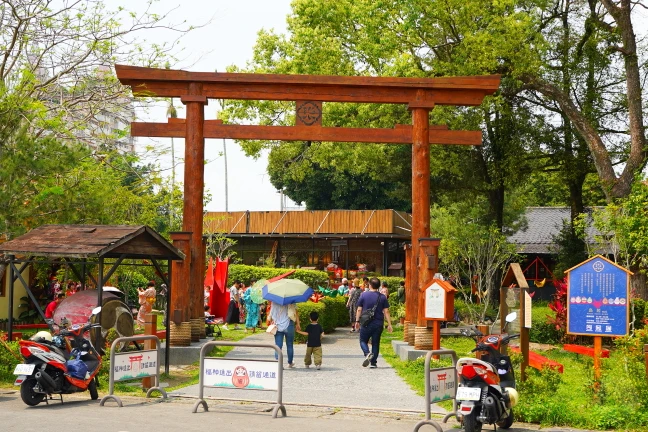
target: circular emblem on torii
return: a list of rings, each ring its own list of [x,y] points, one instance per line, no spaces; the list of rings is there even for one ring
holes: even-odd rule
[[[603,271],[604,267],[605,267],[603,263],[600,261],[596,261],[592,266],[595,272],[599,272]]]
[[[317,104],[308,100],[307,102],[298,102],[297,105],[296,114],[300,122],[308,126],[310,126],[316,123],[320,120],[322,116],[322,112],[321,107]]]

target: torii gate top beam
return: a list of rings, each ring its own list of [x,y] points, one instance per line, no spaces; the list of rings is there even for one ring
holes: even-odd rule
[[[411,108],[420,107],[431,108],[435,105],[448,105],[475,106],[481,104],[485,96],[492,94],[498,89],[500,82],[500,75],[482,76],[424,78],[305,75],[286,75],[239,73],[196,72],[115,65],[117,76],[122,84],[130,86],[136,96],[175,97],[194,95],[195,90],[190,89],[190,84],[202,84],[200,95],[208,98],[221,99],[294,101],[299,100],[310,100],[327,102],[382,103],[394,103],[409,104]]]

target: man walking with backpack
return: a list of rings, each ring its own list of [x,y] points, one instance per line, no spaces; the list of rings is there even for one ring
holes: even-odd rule
[[[369,291],[362,293],[358,301],[356,315],[356,321],[353,326],[360,330],[360,346],[365,357],[362,366],[367,367],[376,368],[380,345],[380,340],[384,325],[385,318],[388,324],[387,330],[391,333],[393,330],[389,313],[389,305],[387,297],[378,292],[381,284],[380,280],[374,277],[369,280]],[[368,344],[370,338],[372,346],[370,353]]]

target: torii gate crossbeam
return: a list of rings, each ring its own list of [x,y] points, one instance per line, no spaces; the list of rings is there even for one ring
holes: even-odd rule
[[[429,144],[480,145],[482,131],[449,131],[444,126],[429,126],[429,112],[436,105],[474,106],[481,104],[485,96],[493,94],[500,85],[500,76],[445,77],[435,78],[361,77],[195,72],[116,65],[117,76],[122,84],[130,86],[137,97],[178,97],[187,107],[187,119],[169,119],[168,123],[132,123],[132,136],[185,137],[184,211],[183,218],[184,241],[189,238],[190,265],[172,272],[181,281],[186,271],[191,301],[187,304],[185,292],[174,290],[179,297],[172,299],[184,321],[202,316],[202,279],[205,263],[204,248],[202,244],[204,173],[204,139],[209,138],[257,139],[412,144],[412,237],[411,258],[407,265],[407,315],[409,342],[419,348],[432,349],[423,342],[427,325],[419,299],[419,290],[424,289],[436,271],[438,240],[430,239],[430,163]],[[225,125],[218,121],[204,119],[204,106],[209,98],[222,99],[296,101],[296,126]],[[412,113],[412,125],[396,125],[393,129],[339,128],[322,127],[322,102],[380,103],[406,104]],[[414,327],[419,329],[415,340]]]

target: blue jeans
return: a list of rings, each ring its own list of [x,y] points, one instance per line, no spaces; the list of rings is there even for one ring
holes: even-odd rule
[[[372,354],[371,364],[376,366],[377,359],[379,354],[380,340],[383,329],[383,321],[374,319],[369,324],[367,327],[360,327],[360,334],[359,338],[360,342],[360,346],[365,356],[369,353],[368,341],[371,339],[372,347],[371,351],[373,355]]]
[[[293,363],[294,350],[293,346],[295,334],[295,325],[293,321],[290,321],[290,323],[286,330],[282,332],[278,331],[274,334],[275,339],[275,343],[281,350],[283,347],[283,340],[285,336],[286,341],[288,361],[289,365]],[[275,359],[278,359],[278,355],[275,351]]]

